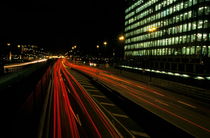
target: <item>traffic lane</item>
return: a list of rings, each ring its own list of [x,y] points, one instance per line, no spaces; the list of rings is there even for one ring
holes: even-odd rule
[[[107,86],[111,86],[115,84],[115,91],[116,89],[119,93],[132,100],[136,99],[135,101],[140,105],[147,103],[151,106],[146,108],[148,109],[154,113],[157,114],[162,117],[176,125],[189,132],[193,133],[196,131],[200,131],[200,135],[202,133],[208,135],[209,135],[209,118],[205,117],[202,115],[195,112],[193,112],[184,108],[181,107],[183,106],[179,106],[176,104],[172,104],[174,105],[169,106],[170,104],[165,101],[161,101],[159,97],[157,100],[162,102],[154,102],[157,101],[152,98],[154,97],[144,94],[146,93],[142,94],[142,91],[137,91],[137,90],[122,84],[122,83],[111,81],[110,80],[104,81],[105,79],[99,81],[101,81],[105,82]],[[168,119],[169,117],[164,114],[158,112],[163,111],[161,112],[166,113],[174,117],[174,119]],[[155,110],[151,108],[155,108],[159,110]],[[165,105],[167,104],[168,106]],[[180,122],[181,120],[181,124]]]
[[[158,99],[155,100],[160,103],[165,105],[172,104],[175,106],[179,106],[193,111],[203,115],[207,117],[210,117],[210,113],[209,106],[205,106],[207,105],[206,103],[204,107],[203,104],[197,100],[195,100],[191,98],[178,94],[175,93],[162,90],[155,88],[157,89],[152,89],[147,86],[145,86],[139,83],[134,81],[135,82],[124,80],[125,79],[118,77],[120,78],[115,77],[111,75],[106,75],[107,78],[120,82],[121,86],[122,84],[125,86],[131,87],[137,90],[137,91],[141,90],[140,91],[147,95],[158,98]],[[104,76],[104,73],[100,74],[100,75]]]
[[[79,100],[78,106],[79,104],[80,108],[86,109],[86,114],[88,114],[88,115],[91,120],[92,124],[91,126],[95,125],[99,132],[102,136],[114,137],[118,137],[120,135],[117,131],[116,128],[113,127],[110,121],[105,115],[99,108],[93,100],[87,93],[85,90],[81,91],[81,87],[79,88],[78,89],[78,84],[74,83],[70,85],[73,85],[75,89],[75,91],[74,89],[76,95],[79,97],[81,97],[76,101],[78,102]],[[87,118],[85,121],[87,122]],[[70,91],[72,92],[71,88]],[[83,108],[84,106],[86,108]],[[82,105],[83,107],[81,107]]]
[[[127,79],[122,77],[116,76],[112,74],[109,72],[102,70],[85,66],[77,66],[78,69],[82,70],[90,75],[94,76],[96,79],[99,78],[105,77],[113,80],[118,81],[122,84],[130,86],[138,90],[140,89],[147,94],[150,94],[156,97],[157,96],[162,96],[158,98],[164,99],[163,98],[165,97],[165,100],[169,102],[170,103],[174,103],[177,105],[179,105],[186,108],[190,108],[196,112],[206,116],[209,117],[210,117],[210,111],[208,110],[210,106],[208,104],[204,104],[197,100],[194,100],[188,97],[171,92],[158,89],[159,90],[148,88],[150,87],[141,84],[141,83]],[[162,103],[164,103],[163,101],[157,100],[158,101]]]
[[[198,120],[197,118],[198,123],[196,121],[196,123],[192,121],[188,118],[184,118],[180,115],[178,115],[176,114],[183,111],[183,109],[180,111],[181,110],[177,111],[173,112],[175,111],[173,111],[174,109],[170,111],[168,110],[170,109],[165,109],[165,106],[164,108],[159,106],[155,108],[163,109],[161,110],[164,111],[169,114],[173,116],[174,117],[176,117],[176,121],[172,121],[177,125],[178,124],[180,128],[180,126],[184,129],[191,132],[191,133],[194,132],[194,128],[193,130],[189,125],[189,124],[194,126],[192,127],[198,128],[204,131],[204,135],[207,131],[207,136],[209,132],[209,126],[209,125],[204,122],[204,126],[207,126],[208,128],[204,127],[198,124],[203,124],[202,120],[205,120],[205,121],[210,122],[208,121],[207,120],[209,119],[204,119]],[[95,75],[92,71],[91,74],[89,69],[89,74],[90,74],[94,76],[98,78],[96,79],[103,80],[104,80],[104,77],[100,77],[99,74],[101,73],[95,73]],[[182,120],[182,123],[176,123],[178,118],[179,121],[180,120]],[[108,83],[108,87],[109,86],[113,85],[114,82],[110,83]],[[157,103],[146,102],[149,103],[152,105],[156,105]],[[190,110],[185,113],[191,114],[192,113]],[[118,87],[123,84],[117,84],[117,88]],[[86,73],[88,73],[88,71],[86,68]],[[125,95],[128,97],[131,95]],[[120,90],[120,91],[124,91],[122,90],[124,89]],[[192,117],[191,115],[190,119]],[[137,95],[132,95],[135,96]],[[198,117],[201,118],[203,117]],[[185,123],[186,125],[183,124]],[[123,87],[125,87],[124,85]],[[198,116],[197,114],[196,116]],[[138,99],[137,100],[138,102]],[[193,115],[194,117],[194,114]]]
[[[63,64],[62,66],[62,73],[63,77],[66,81],[66,85],[70,91],[70,93],[75,100],[75,103],[77,103],[77,108],[81,109],[82,114],[83,113],[82,117],[83,119],[86,118],[84,121],[84,123],[89,123],[88,127],[85,128],[88,129],[88,133],[92,132],[92,136],[97,137],[105,136],[112,137],[121,137],[121,135],[113,125],[110,121],[100,109],[94,101],[88,94],[80,85],[77,81],[68,71],[64,66]]]

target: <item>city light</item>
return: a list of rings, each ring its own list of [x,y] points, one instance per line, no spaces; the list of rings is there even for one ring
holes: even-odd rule
[[[124,36],[120,36],[119,39],[120,41],[124,41],[125,39],[125,37]]]
[[[45,62],[48,60],[46,59],[39,59],[41,60],[30,61],[32,62],[21,63],[15,64],[4,66],[5,70],[7,68],[11,68],[16,67],[23,66],[31,64],[33,64],[41,62]]]
[[[98,45],[96,46],[97,50],[100,46]]]
[[[151,29],[150,27],[148,31],[150,32],[153,32],[157,30],[157,27],[152,27]]]
[[[7,46],[10,46],[11,44],[12,43],[7,43]]]
[[[104,44],[106,46],[108,44],[107,41],[104,41],[103,45]]]

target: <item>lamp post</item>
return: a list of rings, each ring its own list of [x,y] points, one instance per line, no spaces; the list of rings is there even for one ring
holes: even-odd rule
[[[149,74],[149,81],[151,82],[152,81],[151,70],[151,64],[150,53],[149,56],[149,63],[148,61],[149,65],[149,69],[150,67]],[[154,33],[153,32],[157,31],[158,28],[156,27],[152,27],[148,29],[149,34],[150,33]]]
[[[118,39],[120,43],[119,53],[120,61],[123,59],[124,55],[124,47],[123,46],[125,39],[124,35],[120,35],[118,38]]]
[[[12,58],[11,45],[11,43],[8,43],[6,44],[9,48],[8,58],[11,62]]]

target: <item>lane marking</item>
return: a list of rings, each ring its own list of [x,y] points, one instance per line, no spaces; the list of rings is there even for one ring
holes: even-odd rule
[[[159,100],[154,100],[157,102],[163,105],[168,106],[170,106],[168,104],[163,102]]]
[[[143,132],[133,131],[135,130],[130,130],[131,133],[137,136],[145,137],[149,137],[147,138],[151,137],[147,134]]]
[[[111,113],[113,116],[117,117],[128,118],[128,116],[126,115],[121,114]]]
[[[88,86],[84,85],[84,88],[94,88],[94,89],[96,88],[92,86]]]
[[[90,96],[101,98],[107,98],[105,96],[101,95],[92,95]]]
[[[196,109],[197,107],[187,103],[179,100],[176,102],[178,102],[185,105],[190,107]]]
[[[136,86],[138,87],[153,93],[163,97],[166,95],[160,93],[153,90],[151,90],[141,86]]]
[[[106,105],[111,106],[115,106],[115,105],[110,103],[100,102],[101,105]]]

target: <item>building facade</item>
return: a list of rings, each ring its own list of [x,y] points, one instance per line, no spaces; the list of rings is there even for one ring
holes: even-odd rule
[[[210,75],[210,0],[131,0],[127,0],[128,6],[125,11],[125,44],[124,48],[125,54],[125,58],[128,62],[126,66],[146,69],[152,71],[160,71],[181,74],[185,74],[201,76],[205,77]]]

